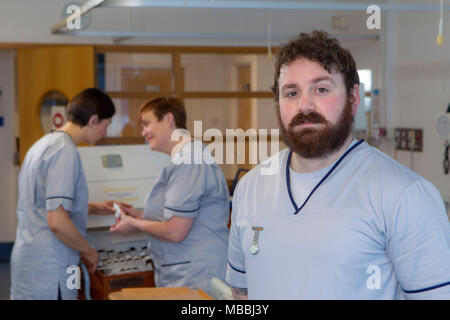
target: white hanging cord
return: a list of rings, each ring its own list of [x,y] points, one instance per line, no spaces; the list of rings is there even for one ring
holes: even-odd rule
[[[437,44],[438,46],[442,46],[443,44],[443,0],[440,0],[440,12],[439,29],[437,39]]]

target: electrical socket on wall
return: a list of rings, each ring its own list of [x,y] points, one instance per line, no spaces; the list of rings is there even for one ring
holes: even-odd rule
[[[395,128],[395,150],[413,151],[418,152],[423,152],[423,129],[403,128]]]

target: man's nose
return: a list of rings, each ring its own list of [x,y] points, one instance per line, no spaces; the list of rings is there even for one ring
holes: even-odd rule
[[[144,138],[145,136],[148,132],[150,130],[147,130],[147,127],[143,127],[142,130],[141,134]]]
[[[310,95],[307,93],[302,93],[302,94],[299,99],[297,108],[298,112],[302,112],[304,113],[308,111],[315,110],[313,102]]]

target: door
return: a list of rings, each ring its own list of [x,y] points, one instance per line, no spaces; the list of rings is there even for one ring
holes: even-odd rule
[[[58,91],[62,93],[66,98],[70,100],[78,93],[84,89],[95,86],[95,77],[94,46],[59,46],[55,45],[35,48],[21,48],[17,50],[17,80],[19,113],[20,161],[22,162],[26,153],[33,143],[45,134],[40,121],[41,107],[44,102],[44,98],[49,92]]]

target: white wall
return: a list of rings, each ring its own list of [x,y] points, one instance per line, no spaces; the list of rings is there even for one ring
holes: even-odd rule
[[[4,126],[0,127],[0,148],[1,146],[0,158],[0,242],[10,242],[14,240],[16,223],[16,219],[17,183],[18,166],[14,165],[13,160],[14,152],[16,151],[15,142],[15,137],[18,136],[17,119],[15,92],[15,67],[14,69],[15,56],[13,52],[7,51],[0,51],[0,87],[3,93],[1,100],[0,112],[4,119]]]
[[[385,81],[393,86],[386,88],[387,114],[395,118],[394,124],[399,127],[423,128],[424,140],[424,151],[411,153],[403,151],[397,151],[397,160],[407,166],[433,183],[441,192],[444,198],[450,201],[450,175],[444,175],[442,166],[444,146],[436,131],[436,121],[439,115],[444,113],[450,100],[450,24],[446,24],[445,21],[450,21],[450,13],[445,13],[444,18],[444,44],[441,48],[436,45],[436,39],[438,27],[438,13],[420,13],[410,12],[408,13],[395,13],[392,20],[395,25],[390,34],[391,39],[387,42],[387,54],[394,55],[394,60],[386,71]]]

